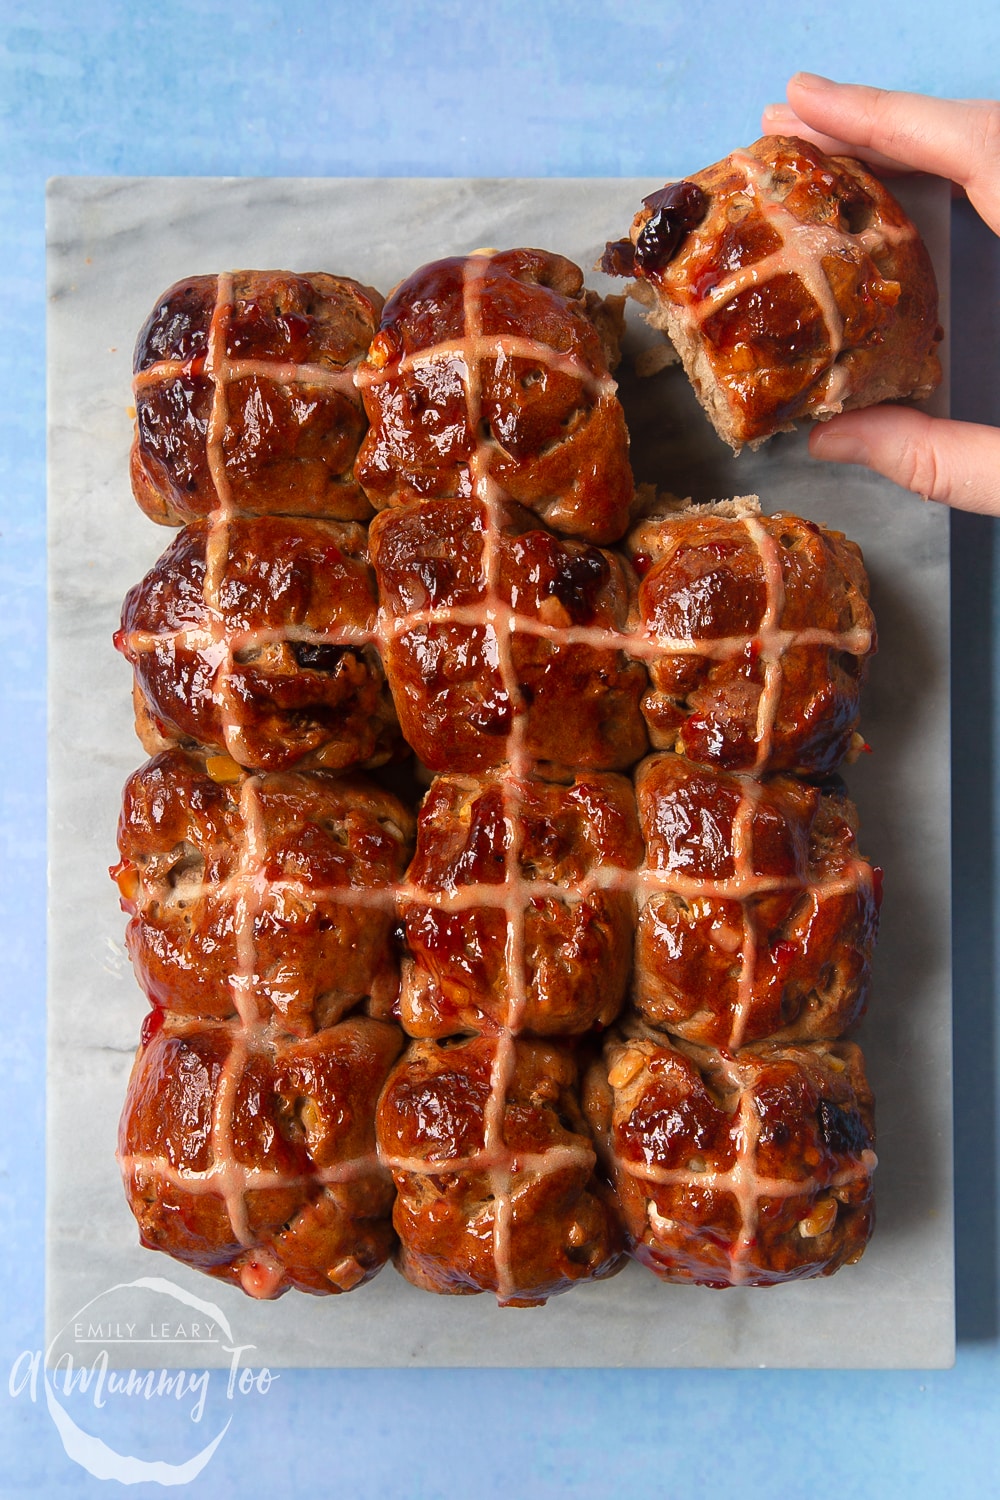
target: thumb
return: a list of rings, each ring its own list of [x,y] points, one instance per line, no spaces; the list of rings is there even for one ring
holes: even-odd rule
[[[1000,515],[1000,428],[934,418],[911,408],[884,406],[837,416],[814,428],[809,439],[810,454],[817,459],[864,465],[923,497],[965,510]]]

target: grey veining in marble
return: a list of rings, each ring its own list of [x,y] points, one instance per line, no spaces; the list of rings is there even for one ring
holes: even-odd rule
[[[757,1291],[664,1287],[635,1265],[610,1282],[574,1291],[539,1310],[499,1310],[486,1298],[436,1298],[407,1286],[390,1267],[361,1292],[320,1301],[295,1295],[265,1305],[139,1247],[114,1160],[116,1123],[145,1005],[123,950],[124,923],[109,879],[121,784],[143,755],[132,731],[129,670],[110,645],[123,596],[171,539],[140,514],[129,493],[130,367],[133,339],[160,292],[181,276],[242,266],[322,269],[355,276],[386,290],[422,261],[484,245],[542,244],[592,266],[607,238],[622,234],[641,195],[657,184],[631,180],[422,180],[59,179],[49,196],[50,860],[51,868],[48,1113],[48,1337],[53,1339],[85,1303],[113,1285],[159,1275],[224,1308],[235,1336],[269,1366],[945,1366],[953,1360],[949,847],[948,515],[864,472],[814,464],[799,433],[734,459],[713,435],[678,369],[641,381],[620,371],[638,478],[698,499],[758,492],[769,509],[787,508],[842,529],[864,546],[881,640],[865,700],[864,729],[875,751],[847,773],[862,819],[862,848],[888,872],[874,999],[861,1035],[879,1105],[878,1229],[864,1261],[828,1280]],[[944,186],[913,180],[900,192],[928,235],[943,285],[947,285],[947,198]],[[191,1365],[191,1349],[171,1344],[145,1363]],[[112,1364],[144,1363],[124,1345],[112,1351]],[[200,1352],[199,1363],[229,1363],[218,1347]]]

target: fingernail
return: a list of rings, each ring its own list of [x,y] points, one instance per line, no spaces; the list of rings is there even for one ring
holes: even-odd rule
[[[800,72],[794,74],[791,81],[801,87],[808,89],[823,89],[835,86],[834,81],[823,76],[808,72]]]
[[[795,113],[785,102],[775,102],[765,106],[763,113],[764,117],[768,118],[780,123],[798,119]]]
[[[828,461],[866,465],[870,462],[870,450],[867,443],[861,438],[851,433],[841,431],[835,428],[825,428],[819,425],[811,434],[809,447],[813,457]]]

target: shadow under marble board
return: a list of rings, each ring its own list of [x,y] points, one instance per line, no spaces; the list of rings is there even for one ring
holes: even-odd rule
[[[438,1298],[408,1286],[391,1266],[352,1295],[315,1299],[295,1294],[264,1304],[139,1247],[115,1163],[116,1126],[145,1005],[123,949],[124,920],[109,878],[122,783],[144,756],[133,734],[129,670],[110,644],[124,594],[168,544],[169,534],[142,517],[129,492],[130,370],[134,338],[158,295],[180,277],[238,267],[330,270],[388,289],[421,262],[483,246],[535,245],[563,252],[582,264],[596,290],[613,288],[593,267],[606,240],[623,234],[641,197],[660,183],[643,180],[345,180],[59,179],[49,196],[50,865],[51,873],[48,1099],[48,1339],[57,1339],[79,1310],[114,1286],[157,1276],[222,1310],[238,1343],[255,1345],[254,1361],[271,1366],[672,1366],[941,1367],[954,1357],[950,1038],[948,516],[865,472],[812,463],[800,432],[735,458],[713,434],[678,369],[636,379],[630,363],[645,336],[632,309],[620,387],[630,424],[636,477],[700,500],[757,492],[768,510],[789,509],[842,530],[861,544],[871,573],[880,644],[864,699],[863,727],[875,751],[846,772],[860,811],[863,850],[887,871],[872,1007],[860,1033],[878,1103],[877,1228],[864,1260],[830,1278],[757,1290],[663,1286],[639,1266],[530,1310],[498,1309],[490,1297]],[[949,198],[941,184],[912,179],[897,189],[928,241],[946,290]],[[109,1347],[111,1364],[226,1365],[231,1357],[216,1344]],[[128,1308],[143,1322],[163,1312],[154,1290],[132,1286]],[[702,164],[670,161],[673,172]]]

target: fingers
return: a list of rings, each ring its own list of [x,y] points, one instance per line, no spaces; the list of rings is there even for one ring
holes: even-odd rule
[[[818,133],[891,163],[949,178],[964,185],[973,204],[996,231],[1000,230],[1000,104],[994,101],[956,101],[854,85],[838,84],[811,74],[798,73],[789,81],[787,93],[792,111],[805,126]]]
[[[856,142],[839,139],[812,128],[804,122],[788,104],[781,102],[767,105],[762,114],[762,129],[765,134],[793,136],[810,141],[826,154],[835,155],[850,155],[868,163],[881,174],[890,175],[913,170],[905,165],[869,148],[860,147]]]
[[[860,156],[880,170],[923,170],[964,185],[970,201],[992,228],[1000,234],[1000,103],[993,101],[953,101],[833,82],[802,72],[788,82],[788,105],[771,105],[764,112],[762,125],[767,133],[803,135],[826,151]],[[1000,429],[935,419],[906,407],[884,407],[844,414],[816,427],[810,437],[810,452],[819,459],[864,465],[919,495],[962,509],[1000,515]]]
[[[810,454],[817,459],[864,465],[923,497],[965,510],[1000,515],[1000,429],[949,420],[935,419],[907,407],[884,406],[837,416],[813,428],[809,441]]]

